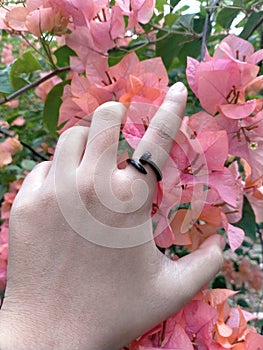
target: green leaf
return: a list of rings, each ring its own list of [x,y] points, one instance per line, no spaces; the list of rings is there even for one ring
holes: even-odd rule
[[[176,13],[170,13],[172,14],[167,14],[169,15],[165,16],[165,21],[164,25],[167,26],[171,27],[178,18],[180,16]]]
[[[245,299],[241,298],[240,297],[237,301],[237,304],[242,307],[247,308],[249,307],[249,305]]]
[[[23,169],[30,171],[33,169],[36,164],[36,162],[32,160],[28,159],[24,159],[23,161],[22,159],[21,165]]]
[[[8,67],[0,71],[0,92],[4,94],[9,94],[13,92],[14,90],[11,85],[10,82],[10,77],[9,79],[10,71],[10,67]]]
[[[62,103],[61,95],[63,94],[64,86],[70,83],[70,81],[66,80],[54,86],[51,90],[47,96],[44,107],[43,114],[43,119],[44,123],[48,129],[51,133],[55,133],[57,129],[57,126],[59,114],[59,110]]]
[[[191,41],[192,37],[193,36],[188,36],[181,34],[183,35],[177,34],[170,34],[164,39],[157,42],[156,47],[156,55],[161,57],[167,69],[169,68],[174,58],[179,55],[180,50],[181,50],[186,43]]]
[[[172,7],[174,7],[182,0],[170,0],[170,3]]]
[[[223,28],[228,29],[229,29],[234,19],[236,18],[240,11],[239,9],[233,8],[229,7],[231,8],[223,8],[218,14],[216,19],[218,24],[220,24]]]
[[[181,26],[187,30],[191,32],[193,28],[193,21],[196,14],[188,14],[186,15],[181,15],[178,20],[177,23],[177,24]]]
[[[259,11],[261,12],[253,12],[248,18],[246,22],[243,31],[240,33],[240,37],[247,39],[252,35],[254,31],[263,21],[263,11]]]
[[[243,256],[244,254],[243,249],[241,248],[239,248],[235,250],[235,254],[237,254],[239,256]]]
[[[220,275],[218,276],[214,279],[212,283],[212,287],[213,289],[220,288],[227,288],[226,280],[225,280],[224,276]]]
[[[244,230],[246,236],[250,237],[254,242],[256,239],[256,234],[257,230],[254,212],[249,202],[245,196],[243,205],[242,216],[241,220],[239,222],[232,224]]]
[[[17,90],[27,85],[29,82],[28,77],[29,79],[29,74],[37,70],[41,69],[41,66],[39,62],[33,55],[31,51],[27,51],[21,56],[11,65],[10,72],[10,82],[12,86],[15,90]]]
[[[60,67],[68,66],[70,61],[70,56],[76,56],[76,54],[72,49],[65,45],[63,46],[58,48],[54,53],[55,56],[57,60],[56,64]]]
[[[178,56],[181,64],[185,67],[186,66],[186,62],[187,56],[190,56],[194,58],[198,58],[200,54],[202,41],[199,39],[184,44],[181,49]]]
[[[193,28],[195,33],[203,33],[205,21],[205,16],[201,15],[200,15],[193,17]],[[207,33],[209,37],[212,27],[210,21],[208,24],[208,28]]]
[[[155,6],[158,11],[162,12],[164,9],[164,5],[168,3],[167,2],[166,0],[156,0],[156,4]]]

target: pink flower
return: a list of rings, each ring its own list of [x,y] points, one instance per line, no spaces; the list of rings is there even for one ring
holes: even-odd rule
[[[90,60],[95,61],[101,58],[98,56],[107,57],[108,50],[116,46],[115,40],[119,38],[123,38],[125,33],[125,23],[120,8],[114,5],[112,8],[107,8],[103,7],[92,20],[85,22],[87,23],[77,26],[67,38],[66,41],[67,45],[74,50],[85,67],[91,63]]]
[[[5,106],[8,106],[10,108],[17,108],[19,105],[19,101],[18,99],[16,100],[12,100],[5,103]]]
[[[126,121],[123,131],[129,140],[135,137],[128,138],[132,131],[129,128],[139,124],[143,131],[156,110],[156,106],[160,106],[165,94],[164,92],[167,88],[168,79],[167,74],[162,62],[159,58],[152,59],[140,62],[135,53],[131,53],[123,58],[119,63],[113,66],[109,67],[106,59],[94,55],[94,61],[88,63],[86,67],[86,77],[81,77],[75,73],[72,80],[71,86],[65,86],[62,105],[60,109],[59,124],[72,118],[80,118],[90,115],[95,109],[99,105],[107,101],[114,100],[130,104],[128,111]],[[141,114],[147,110],[147,120],[141,119],[146,116]]]
[[[2,167],[12,162],[12,155],[22,150],[22,146],[18,139],[18,138],[17,134],[15,137],[9,137],[4,141],[1,143],[0,144],[0,167]]]
[[[233,36],[227,36],[219,45],[215,52],[214,57],[210,57],[207,53],[205,62],[199,62],[192,58],[188,58],[187,68],[186,72],[188,81],[191,88],[199,99],[203,108],[213,115],[219,112],[223,113],[226,117],[234,119],[240,119],[245,118],[262,109],[262,101],[254,99],[247,100],[248,97],[262,89],[263,85],[262,77],[257,77],[260,68],[255,64],[263,58],[263,49],[253,54],[254,50],[251,44],[244,40]]]
[[[47,8],[41,8],[30,12],[26,17],[25,23],[28,31],[35,35],[35,36],[40,37],[44,31],[51,32],[56,35],[65,34],[69,19],[64,17],[58,12],[54,11],[54,9],[50,7]]]
[[[28,31],[35,35],[35,36],[40,37],[43,32],[47,31],[57,35],[64,34],[68,24],[69,17],[65,17],[61,14],[60,9],[53,6],[52,3],[47,0],[40,1],[30,0],[26,2],[26,6],[17,6],[13,8],[11,6],[9,11],[7,12],[4,20],[6,25],[10,28],[17,31]]]
[[[229,143],[229,153],[235,156],[238,156],[242,158],[247,161],[252,170],[251,178],[253,182],[254,181],[263,175],[263,158],[262,154],[263,144],[263,111],[259,111],[256,115],[252,116],[239,120],[231,120],[223,115],[219,113],[216,117],[217,122],[223,129],[227,130]]]
[[[59,113],[59,119],[58,124],[60,125],[63,123],[67,122],[62,131],[74,125],[84,118],[85,122],[89,124],[91,120],[91,116],[94,111],[99,105],[99,104],[96,98],[88,92],[89,86],[90,86],[89,82],[86,78],[78,76],[75,72],[72,79],[71,86],[67,85],[65,86],[64,91],[62,98],[62,104]]]
[[[124,15],[127,15],[129,18],[128,29],[133,28],[138,22],[143,24],[147,23],[151,19],[155,5],[155,0],[116,0],[116,5],[118,5],[122,10]]]
[[[7,27],[17,31],[27,31],[27,28],[25,23],[27,15],[29,14],[29,10],[25,7],[21,6],[16,6],[18,7],[12,8],[11,7],[10,11],[7,11],[6,14],[4,21]]]
[[[220,111],[230,118],[238,119],[247,117],[256,109],[257,105],[256,100],[245,101],[245,91],[247,84],[252,82],[252,76],[244,77],[241,72],[237,63],[229,59],[218,59],[212,58],[208,61],[203,62],[199,62],[192,58],[188,58],[187,65],[187,77],[190,87],[199,99],[201,104],[204,109],[213,115]],[[249,72],[254,70],[253,79],[255,79],[259,69],[259,67],[246,63],[246,67]]]
[[[256,64],[263,59],[263,49],[262,49],[254,53],[254,48],[252,44],[245,40],[241,38],[234,35],[229,35],[222,40],[216,49],[213,56],[215,58],[229,58],[233,60],[242,65],[245,61],[252,64]]]
[[[1,219],[6,220],[4,219],[9,219],[11,207],[15,198],[16,194],[16,193],[7,192],[4,196],[4,199],[1,205]]]
[[[18,117],[12,121],[11,125],[14,126],[23,126],[26,122],[26,121],[23,116],[20,116]]]

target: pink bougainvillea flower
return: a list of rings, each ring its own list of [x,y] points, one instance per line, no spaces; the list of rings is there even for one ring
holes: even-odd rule
[[[185,220],[185,216],[191,214],[191,209],[181,209],[175,212],[171,219],[170,225],[172,230],[174,234],[174,243],[178,245],[183,245],[187,247],[190,251],[196,250],[202,243],[205,239],[212,235],[217,233],[218,229],[224,228],[227,234],[230,246],[232,251],[236,250],[240,246],[243,241],[244,237],[244,233],[241,229],[234,226],[228,223],[226,216],[221,208],[207,205],[203,205],[203,209],[200,215],[196,218],[196,213],[192,212],[192,220],[190,215],[188,221],[189,230],[186,232],[182,231],[182,222],[186,227]]]
[[[238,65],[236,62],[229,59],[219,59],[211,58],[211,60],[203,62],[199,62],[192,58],[188,58],[187,65],[187,77],[190,87],[199,99],[202,106],[205,110],[214,115],[216,112],[220,111],[230,118],[244,118],[248,116],[256,109],[257,105],[256,101],[254,100],[245,101],[244,91],[248,83],[252,83],[252,78],[255,79],[258,72],[259,67],[255,66],[253,77],[242,76]],[[253,65],[246,63],[248,72],[253,71]]]
[[[157,58],[141,62],[139,60],[135,53],[131,53],[123,58],[119,63],[113,66],[109,67],[106,58],[100,58],[93,61],[86,65],[86,78],[74,75],[71,86],[66,86],[64,90],[63,101],[61,108],[59,121],[60,123],[73,117],[76,112],[76,103],[79,107],[78,116],[81,117],[87,114],[87,109],[83,107],[89,103],[84,94],[88,94],[100,104],[113,100],[129,104],[126,120],[126,124],[123,129],[124,135],[132,134],[132,137],[127,136],[127,140],[133,139],[135,135],[137,125],[144,130],[142,134],[140,129],[138,133],[141,138],[147,127],[149,122],[156,110],[156,106],[160,105],[164,97],[168,82],[167,74],[161,59]],[[141,117],[142,110],[146,113]],[[79,115],[82,109],[82,115]],[[71,103],[74,102],[74,107]]]
[[[26,121],[23,116],[20,116],[18,117],[14,120],[12,121],[11,125],[14,126],[23,126],[26,122]]]
[[[241,63],[247,62],[249,63],[256,64],[263,59],[263,49],[262,49],[254,53],[254,48],[251,43],[241,38],[234,35],[229,35],[222,40],[219,44],[214,53],[213,58],[229,58],[236,61],[236,62]]]
[[[187,68],[186,72],[188,81],[191,88],[199,99],[203,108],[213,115],[219,112],[223,113],[226,117],[234,119],[242,119],[257,113],[262,107],[262,101],[254,99],[247,101],[248,96],[252,96],[262,89],[263,83],[262,77],[257,77],[260,68],[255,64],[263,58],[263,49],[253,54],[254,50],[250,43],[234,36],[227,36],[219,45],[215,52],[214,57],[210,57],[207,52],[205,62],[199,62],[192,58],[188,58]]]
[[[139,62],[131,69],[127,75],[124,88],[125,88],[124,92],[118,99],[120,102],[128,104],[129,107],[127,111],[125,123],[122,131],[124,136],[131,146],[135,148],[147,129],[150,121],[156,112],[163,100],[168,88],[168,76],[162,61],[159,57]]]
[[[47,31],[57,35],[64,34],[67,27],[69,21],[69,17],[63,17],[60,12],[58,8],[53,7],[51,2],[43,0],[44,1],[27,1],[25,6],[19,6],[12,8],[7,12],[4,20],[7,26],[12,29],[18,31],[28,31],[35,35],[35,36],[40,37],[43,32]]]
[[[9,219],[11,207],[16,196],[16,193],[8,192],[4,194],[4,199],[1,205],[1,219],[6,220],[4,219]]]
[[[257,333],[256,330],[253,330],[247,333],[249,334],[246,335],[245,342],[246,346],[246,350],[263,350],[263,336]]]
[[[214,342],[211,336],[213,329],[217,319],[217,310],[213,307],[206,303],[201,300],[193,300],[187,304],[183,311],[184,318],[185,322],[185,330],[189,338],[194,346],[199,349],[210,349],[211,344]]]
[[[73,76],[72,81],[70,86],[68,85],[65,86],[62,98],[62,104],[59,112],[59,116],[58,125],[65,123],[67,123],[62,130],[64,130],[74,125],[80,121],[80,120],[85,119],[86,125],[90,124],[92,114],[99,105],[98,100],[87,91],[90,85],[88,81],[85,77],[80,77],[76,72]]]
[[[153,202],[153,207],[152,211],[153,217],[153,221],[157,223],[154,234],[155,243],[160,247],[165,247],[165,248],[169,247],[175,243],[175,237],[171,227],[170,222],[169,215],[172,209],[178,202],[178,191],[174,190],[168,191],[164,191],[160,184],[158,184],[155,198]],[[187,243],[190,244],[190,240],[188,240]]]
[[[40,37],[42,33],[46,31],[58,35],[65,34],[69,19],[61,16],[61,14],[50,7],[46,8],[42,8],[32,11],[27,15],[25,23],[28,31],[35,35],[35,36]]]
[[[105,19],[106,13],[109,9],[109,1],[107,0],[85,1],[87,0],[51,0],[57,7],[61,9],[61,13],[65,16],[71,16],[73,23],[77,26],[85,26],[89,22],[95,19]]]
[[[211,187],[207,192],[206,200],[207,204],[214,205],[221,208],[226,216],[229,223],[234,223],[239,221],[242,217],[243,199],[244,192],[243,189],[243,185],[240,173],[239,174],[238,163],[235,161],[228,166],[226,175],[230,181],[235,187],[235,194],[236,198],[235,203],[230,204],[223,200],[219,193],[223,192]],[[226,198],[225,196],[222,198]],[[223,190],[223,185],[222,188]]]
[[[119,38],[123,38],[125,33],[125,24],[120,7],[114,6],[112,8],[108,8],[103,7],[101,11],[97,13],[93,20],[87,21],[86,25],[77,26],[67,38],[66,41],[67,45],[75,51],[85,67],[90,64],[90,57],[95,62],[98,56],[107,57],[109,49],[115,47],[115,40]]]
[[[22,150],[22,146],[19,140],[17,135],[14,137],[9,137],[4,141],[0,143],[0,167],[2,167],[12,162],[12,155]]]
[[[9,29],[5,21],[6,15],[8,11],[8,9],[1,7],[0,8],[0,29],[3,30],[7,30]]]
[[[27,15],[31,12],[28,9],[28,8],[22,6],[18,6],[16,7],[9,10],[11,11],[6,12],[4,22],[8,28],[10,28],[17,31],[27,31],[27,27],[25,23]]]
[[[263,222],[263,175],[255,180],[253,181],[252,182],[251,174],[252,170],[248,163],[244,160],[243,159],[242,163],[244,170],[246,176],[244,186],[244,193],[246,197],[249,201],[253,209],[256,218],[256,222],[258,223]]]
[[[59,124],[69,120],[71,121],[68,127],[76,123],[76,118],[80,119],[86,116],[90,120],[92,112],[102,103],[113,100],[117,100],[125,93],[126,79],[132,67],[140,61],[134,53],[124,57],[116,66],[109,67],[106,58],[100,58],[89,63],[86,67],[87,70],[86,75],[87,77],[80,76],[76,73],[73,74],[71,85],[65,85],[64,92],[62,98],[63,101],[60,109],[59,120]]]
[[[245,341],[247,335],[249,331],[247,328],[247,321],[246,316],[243,312],[239,306],[237,308],[233,308],[225,312],[224,303],[221,308],[219,320],[215,329],[215,333],[217,342],[221,345],[226,348],[230,348],[236,350],[242,349],[246,350]],[[243,345],[243,347],[239,346]]]
[[[8,106],[10,108],[17,108],[19,105],[19,101],[18,99],[16,100],[12,100],[5,103],[5,106]]]
[[[132,68],[126,81],[126,93],[119,98],[120,102],[126,103],[135,102],[139,102],[144,103],[151,102],[156,105],[160,105],[162,101],[167,90],[168,78],[166,70],[161,59],[162,58],[156,58],[150,59],[143,61],[139,62]]]
[[[219,125],[226,130],[227,130],[229,143],[229,153],[235,156],[239,156],[247,161],[252,170],[251,178],[253,182],[263,175],[263,116],[263,112],[261,111],[254,116],[245,118],[241,120],[230,120],[221,114],[217,115],[216,119]]]
[[[143,24],[147,23],[151,19],[155,5],[155,0],[116,0],[116,5],[120,7],[122,10],[124,15],[127,15],[129,18],[128,29],[130,29],[134,27],[138,22]]]

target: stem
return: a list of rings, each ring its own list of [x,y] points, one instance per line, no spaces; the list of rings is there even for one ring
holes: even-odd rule
[[[53,60],[51,51],[49,46],[47,42],[45,37],[41,37],[40,40],[40,41],[45,52],[48,58],[50,64],[53,69],[56,69],[57,68]]]
[[[37,53],[47,62],[49,63],[49,59],[48,61],[46,57],[43,53],[40,52],[42,51],[37,50],[33,44],[27,39],[25,35],[21,32],[20,34],[21,36],[30,47]]]
[[[33,154],[39,158],[44,161],[45,161],[49,160],[44,156],[43,156],[33,149],[31,146],[20,140],[19,140],[22,145],[26,148],[30,150]],[[0,134],[4,134],[3,135],[8,137],[12,137],[12,135],[11,135],[7,132],[1,129],[0,130]]]
[[[218,6],[221,0],[212,0],[211,3],[211,4],[207,10],[206,16],[205,19],[204,27],[203,31],[201,49],[200,60],[203,61],[205,57],[206,47],[206,42],[207,42],[209,26],[211,22],[211,17],[213,13]]]
[[[1,99],[0,100],[0,105],[4,104],[19,96],[23,94],[27,91],[32,89],[36,87],[42,83],[59,74],[70,70],[70,66],[65,66],[67,67],[58,68],[49,74],[42,78],[16,91],[8,96]]]

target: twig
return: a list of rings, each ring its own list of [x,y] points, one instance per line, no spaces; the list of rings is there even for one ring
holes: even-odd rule
[[[66,66],[66,67],[59,68],[50,73],[44,77],[16,91],[8,96],[1,99],[0,100],[0,105],[4,104],[21,95],[27,91],[32,89],[36,87],[42,83],[59,74],[70,70],[70,66]]]
[[[211,1],[211,5],[207,10],[207,11],[205,19],[204,27],[203,31],[201,48],[200,59],[202,61],[204,60],[206,49],[206,44],[208,36],[208,32],[212,14],[218,6],[221,0],[213,0]]]
[[[31,146],[20,140],[19,140],[22,145],[26,148],[30,150],[33,154],[39,158],[44,161],[45,161],[49,160],[44,156],[43,156],[33,149]],[[8,137],[12,137],[12,135],[11,135],[7,132],[1,129],[0,130],[0,134],[4,134],[3,135]]]

